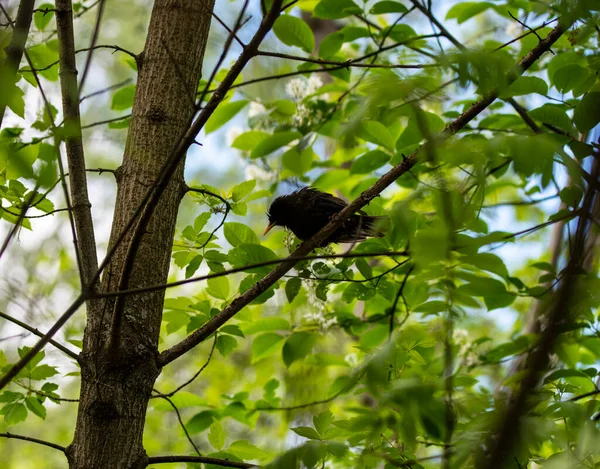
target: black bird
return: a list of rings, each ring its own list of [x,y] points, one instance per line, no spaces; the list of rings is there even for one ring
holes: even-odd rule
[[[282,226],[290,229],[299,239],[303,241],[311,238],[327,224],[333,216],[349,205],[344,200],[329,194],[307,186],[288,195],[280,196],[274,200],[267,213],[269,224],[264,232],[264,236],[275,226]],[[379,223],[388,217],[370,216],[361,210],[358,214],[354,214],[339,228],[321,244],[321,247],[331,243],[350,243],[364,240],[368,237],[381,237],[385,234],[378,230]]]

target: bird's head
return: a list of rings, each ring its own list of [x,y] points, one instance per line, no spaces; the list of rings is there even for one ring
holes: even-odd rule
[[[263,235],[266,235],[273,227],[278,226],[286,226],[286,221],[289,215],[289,202],[287,196],[280,196],[273,201],[270,207],[267,212],[269,223],[264,232]]]

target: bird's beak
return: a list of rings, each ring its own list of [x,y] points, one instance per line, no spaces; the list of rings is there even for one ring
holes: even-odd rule
[[[266,228],[263,234],[264,237],[275,225],[275,223],[270,223]]]

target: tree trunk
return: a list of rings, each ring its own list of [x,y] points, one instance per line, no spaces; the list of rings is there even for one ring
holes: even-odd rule
[[[142,439],[147,406],[153,385],[160,372],[156,360],[163,305],[164,291],[129,297],[125,302],[119,349],[107,350],[114,300],[98,300],[88,304],[87,322],[81,359],[81,391],[74,439],[67,451],[70,467],[79,469],[108,468],[142,468],[147,466],[147,456],[142,445]],[[122,165],[117,172],[118,189],[109,248],[114,246],[119,235],[138,207],[180,138],[194,113],[194,100],[201,73],[214,0],[157,0],[154,5],[142,60],[138,61],[139,73],[129,132]],[[182,162],[155,208],[136,255],[129,281],[130,288],[166,283],[178,208],[184,189]],[[103,276],[101,291],[116,291],[130,238],[130,232],[120,245]]]

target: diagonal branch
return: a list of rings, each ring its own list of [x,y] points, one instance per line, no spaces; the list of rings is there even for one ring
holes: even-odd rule
[[[43,337],[45,335],[43,333],[27,324],[7,314],[0,311],[0,317],[17,325],[35,335],[39,337]],[[66,355],[70,357],[76,361],[78,361],[78,355],[74,352],[54,340],[50,339],[49,342],[51,344]]]
[[[295,266],[299,257],[305,256],[309,253],[343,224],[345,220],[362,208],[416,164],[419,153],[429,145],[425,144],[410,155],[384,175],[374,184],[353,201],[343,210],[333,217],[329,223],[311,239],[302,243],[298,249],[288,257],[287,261],[281,263],[266,276],[255,284],[243,294],[234,300],[218,314],[179,343],[161,353],[158,360],[161,366],[168,364],[187,352],[207,338],[253,300],[269,288]],[[437,138],[442,139],[450,137],[460,130],[485,109],[497,98],[497,93],[493,92],[474,103],[462,114],[446,127]],[[566,30],[570,25],[559,25],[548,34],[549,35],[517,63],[517,72],[511,79],[515,79],[537,61]]]
[[[10,433],[6,432],[0,433],[0,437],[11,439],[17,439],[32,442],[41,445],[56,449],[64,453],[66,448],[60,445],[54,443],[39,439],[22,435]]]

